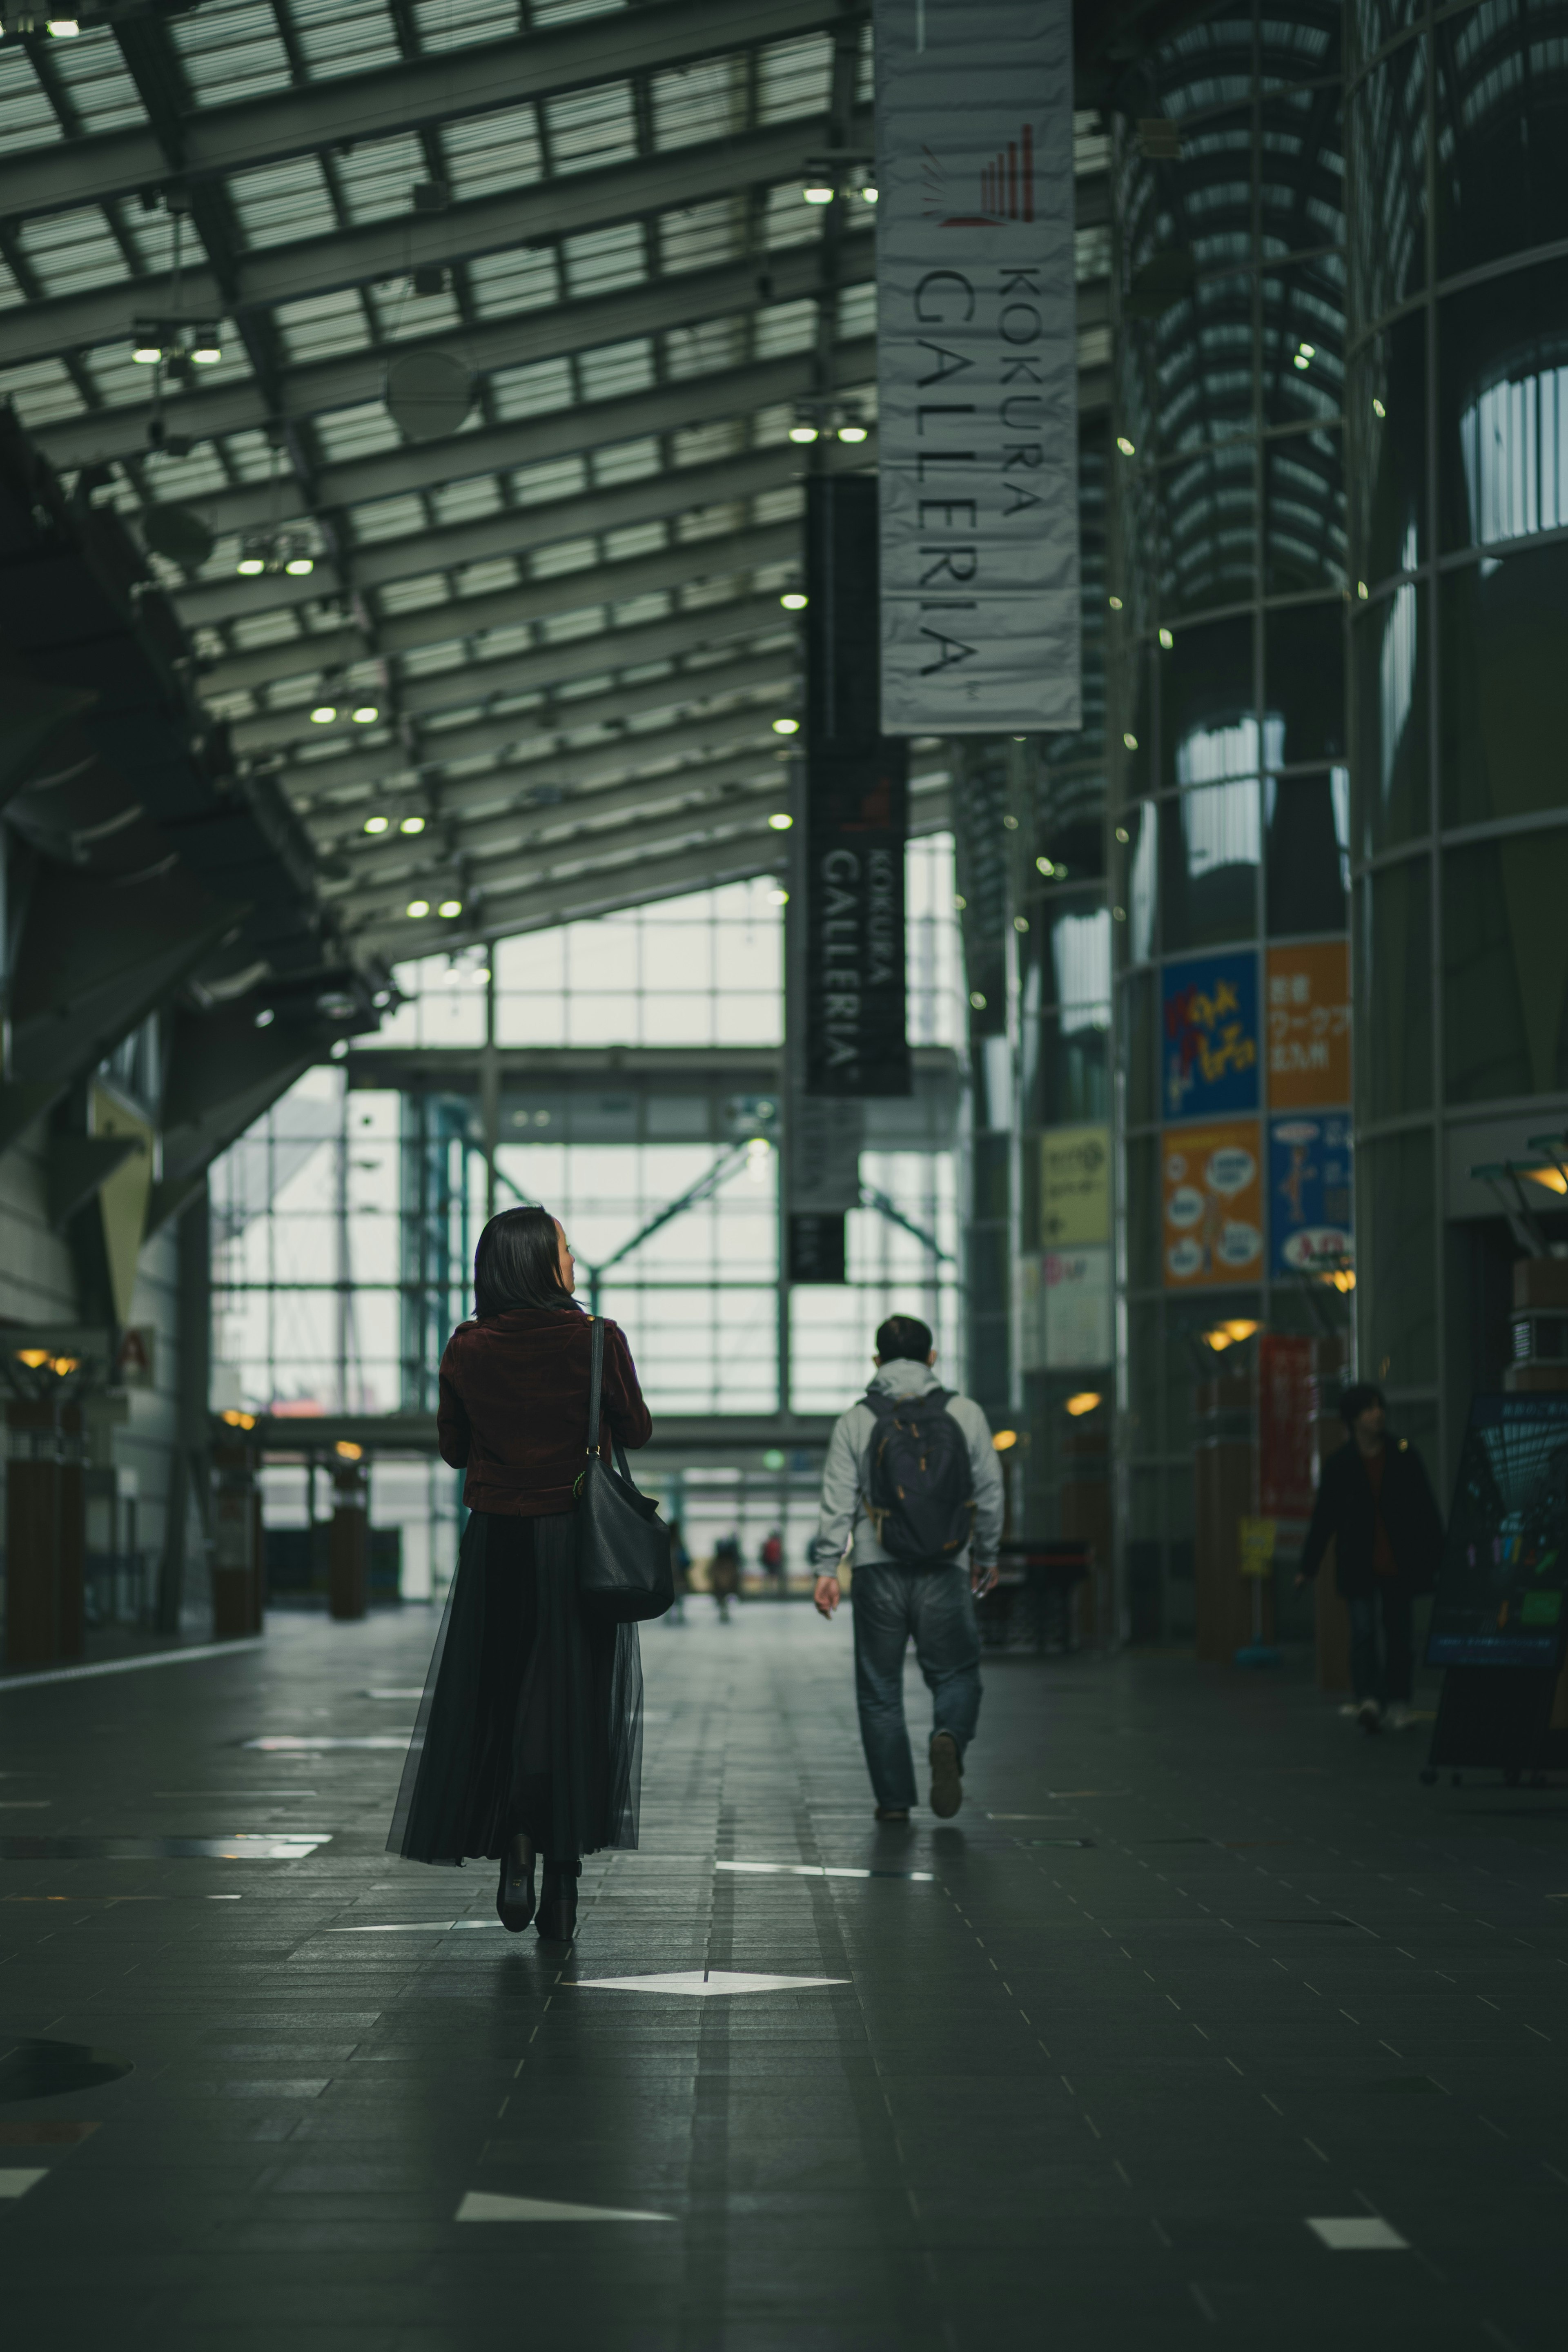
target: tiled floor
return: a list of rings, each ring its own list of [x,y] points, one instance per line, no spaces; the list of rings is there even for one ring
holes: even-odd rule
[[[855,1738],[847,1624],[759,1604],[722,1628],[694,1601],[688,1623],[645,1632],[649,1706],[643,1851],[587,1864],[579,1942],[565,1955],[495,1925],[491,1875],[393,1864],[381,1850],[398,1762],[432,1628],[418,1611],[354,1627],[279,1619],[259,1651],[0,1695],[0,2052],[29,2041],[83,2046],[0,2059],[0,2301],[14,2342],[188,2352],[454,2352],[489,2341],[624,2352],[1110,2352],[1215,2343],[1383,2352],[1391,2342],[1557,2352],[1568,2226],[1568,1805],[1561,1792],[1417,1786],[1421,1735],[1368,1742],[1299,1680],[1225,1675],[1174,1658],[995,1664],[959,1820],[877,1830]]]

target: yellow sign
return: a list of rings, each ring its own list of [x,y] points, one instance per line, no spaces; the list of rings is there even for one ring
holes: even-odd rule
[[[1105,1124],[1051,1128],[1040,1139],[1040,1243],[1048,1250],[1109,1244],[1110,1238],[1110,1129]]]
[[[1244,1576],[1261,1578],[1268,1574],[1272,1567],[1278,1522],[1272,1517],[1245,1517],[1239,1521],[1239,1569]]]

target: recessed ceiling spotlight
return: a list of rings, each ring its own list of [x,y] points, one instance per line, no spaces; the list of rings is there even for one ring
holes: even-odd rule
[[[788,428],[788,439],[793,443],[802,445],[815,443],[819,436],[818,427],[814,424],[800,422]]]
[[[365,834],[374,835],[384,834],[389,829],[389,820],[384,815],[377,814],[366,818],[363,828]]]
[[[312,724],[328,724],[336,720],[338,714],[335,705],[321,704],[312,709],[310,715]]]
[[[408,903],[405,909],[406,916],[413,919],[419,919],[428,916],[430,909],[428,901],[422,898],[416,898]]]
[[[855,444],[863,443],[868,437],[868,428],[861,423],[847,423],[838,426],[837,436],[841,442]]]
[[[794,612],[807,609],[809,599],[803,592],[786,592],[780,596],[780,603],[784,609]]]
[[[163,357],[161,347],[147,341],[139,341],[133,349],[132,359],[134,363],[145,365],[156,365]]]
[[[800,721],[796,719],[782,717],[774,719],[772,724],[773,731],[780,735],[790,736],[799,731]]]
[[[400,822],[399,829],[403,834],[411,835],[417,835],[425,829],[426,820],[422,815],[414,814],[404,817]]]
[[[793,817],[788,814],[780,812],[770,814],[767,821],[769,827],[776,832],[782,832],[791,829],[793,825]]]
[[[807,184],[803,189],[803,198],[808,205],[825,205],[833,202],[837,191],[832,184],[822,181]]]
[[[450,919],[460,916],[463,910],[463,902],[457,898],[448,898],[438,905],[437,912],[442,918]]]
[[[374,705],[365,705],[353,709],[352,715],[353,723],[363,725],[373,724],[379,717],[379,708]]]
[[[283,568],[288,575],[299,577],[308,576],[313,572],[313,558],[304,554],[296,554],[288,558]]]

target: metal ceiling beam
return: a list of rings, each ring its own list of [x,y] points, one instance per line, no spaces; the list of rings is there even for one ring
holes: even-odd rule
[[[772,808],[783,807],[788,781],[768,735],[748,741],[743,734],[689,742],[690,753],[716,750],[719,755],[654,772],[638,772],[635,762],[605,763],[569,779],[578,788],[560,803],[524,803],[516,785],[504,790],[505,777],[472,779],[445,800],[431,830],[417,837],[389,836],[368,842],[357,828],[346,839],[340,829],[334,839],[338,851],[349,854],[349,877],[359,888],[396,888],[450,860],[566,837],[626,814],[636,816],[743,788],[768,793]]]
[[[775,595],[742,598],[731,605],[679,612],[655,621],[637,623],[525,652],[481,656],[409,683],[405,695],[409,709],[447,707],[489,694],[536,684],[542,688],[610,673],[632,664],[679,656],[776,624],[780,609]],[[323,667],[364,659],[365,643],[356,628],[350,627],[262,646],[214,662],[199,677],[202,692],[210,698],[318,675]],[[475,681],[473,697],[451,693],[460,669]],[[421,690],[438,698],[426,705],[416,698]]]
[[[759,758],[712,761],[661,776],[626,781],[553,806],[513,810],[453,829],[443,843],[399,844],[405,854],[357,859],[350,890],[333,899],[337,909],[364,903],[403,903],[411,896],[460,895],[465,876],[471,891],[489,887],[485,862],[492,875],[498,859],[524,856],[542,866],[574,868],[585,861],[620,856],[627,846],[649,841],[655,822],[671,836],[703,822],[719,824],[729,812],[749,808],[763,821],[787,805],[788,778],[764,753]],[[913,789],[923,792],[948,776],[949,762],[943,747],[919,753],[913,763]],[[636,820],[628,824],[611,822],[623,816]]]
[[[675,713],[736,695],[782,691],[791,681],[796,659],[793,646],[784,646],[694,673],[687,672],[615,689],[584,701],[574,715],[534,704],[480,719],[425,733],[414,747],[395,743],[353,749],[339,756],[298,763],[281,772],[276,779],[299,808],[319,817],[318,836],[342,798],[412,782],[416,773],[531,742],[550,742],[565,730],[618,723],[650,711]],[[643,740],[640,735],[615,739],[619,747]],[[576,750],[543,755],[548,759],[575,757]],[[353,810],[345,820],[356,827],[363,812]],[[363,741],[363,730],[350,728],[343,731]],[[326,729],[310,730],[317,740],[326,737]]]
[[[408,278],[416,268],[449,267],[497,253],[515,251],[798,177],[809,157],[829,142],[826,119],[810,116],[752,134],[743,141],[716,140],[586,172],[558,176],[493,196],[453,204],[437,214],[408,213],[283,244],[257,247],[237,257],[223,280],[203,262],[182,272],[179,314],[193,320],[234,317],[363,286]],[[102,346],[130,337],[133,317],[172,314],[174,278],[159,274],[29,304],[6,322],[8,364]],[[861,110],[855,133],[868,145],[873,135],[870,110]]]
[[[590,871],[565,881],[550,879],[500,898],[471,922],[442,925],[427,947],[411,936],[426,929],[404,920],[368,929],[361,937],[366,950],[401,961],[447,951],[467,943],[516,936],[773,873],[783,873],[787,855],[779,836],[764,833],[605,870]],[[917,794],[911,805],[910,834],[914,838],[947,829],[952,820],[946,786]]]
[[[805,482],[805,462],[803,451],[785,442],[709,465],[677,468],[579,495],[503,509],[490,516],[356,545],[353,557],[354,581],[363,592],[412,577],[495,560],[522,558],[550,545],[732,504]],[[175,601],[183,621],[191,628],[316,601],[341,586],[334,565],[323,562],[307,580],[277,573],[260,582],[219,575],[176,591]],[[829,450],[833,471],[874,462],[874,441]]]
[[[564,685],[611,677],[628,667],[684,658],[710,647],[717,651],[731,641],[777,630],[786,623],[775,594],[744,598],[721,608],[702,607],[544,646],[534,652],[506,654],[455,663],[449,668],[404,681],[400,700],[405,714],[416,717],[429,711],[481,706],[492,696],[536,691],[548,696]],[[202,691],[211,697],[267,682],[268,672],[250,666],[278,654],[278,647],[265,647],[214,665],[201,678]],[[234,724],[231,740],[236,751],[253,752],[272,748],[273,739],[262,730],[283,727],[282,743],[298,740],[304,705]],[[588,697],[562,703],[555,723],[563,728],[588,723]],[[292,667],[282,674],[299,675],[301,663],[289,654]],[[307,651],[323,640],[296,640]]]
[[[488,849],[481,842],[458,852],[432,857],[410,876],[358,880],[353,888],[333,899],[335,912],[351,929],[385,913],[401,912],[411,892],[438,900],[448,885],[456,896],[478,896],[531,885],[547,874],[661,849],[675,842],[745,831],[768,833],[767,819],[775,803],[766,787],[751,784],[717,798],[669,806],[636,823],[602,827],[533,847],[519,840],[515,827]]]
[[[824,30],[868,14],[868,6],[845,0],[655,0],[605,24],[602,17],[446,53],[435,52],[365,73],[326,79],[258,99],[187,112],[181,119],[181,173],[193,179],[250,171],[321,148],[345,150],[358,143],[549,100],[567,91]],[[0,166],[0,217],[23,217],[98,203],[165,181],[170,167],[159,139],[139,126],[38,149]]]

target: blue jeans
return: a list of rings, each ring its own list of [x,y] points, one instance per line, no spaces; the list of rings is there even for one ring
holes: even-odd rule
[[[1413,1687],[1413,1604],[1409,1594],[1399,1589],[1394,1579],[1379,1579],[1375,1591],[1349,1598],[1352,1691],[1357,1703],[1372,1697],[1380,1705],[1410,1702]],[[1383,1634],[1382,1658],[1379,1654],[1377,1619],[1381,1608]]]
[[[879,1562],[854,1568],[851,1591],[858,1708],[863,1746],[877,1802],[883,1809],[907,1809],[916,1801],[916,1782],[903,1704],[902,1670],[907,1643],[913,1638],[918,1663],[933,1699],[932,1736],[943,1731],[954,1738],[961,1758],[974,1733],[980,1706],[979,1640],[967,1569],[949,1568],[925,1571]]]

